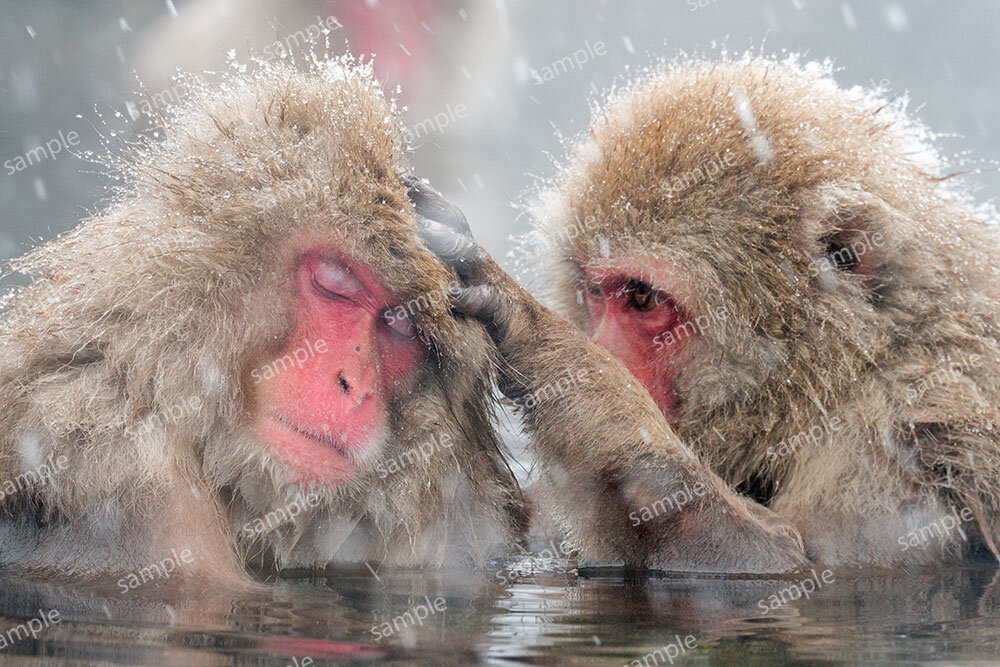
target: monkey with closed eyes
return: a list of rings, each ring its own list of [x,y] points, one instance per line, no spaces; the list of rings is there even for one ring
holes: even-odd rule
[[[13,268],[33,279],[5,299],[0,333],[0,564],[22,570],[53,570],[86,574],[141,573],[203,574],[220,580],[244,581],[247,572],[363,560],[402,565],[478,562],[511,551],[524,533],[521,497],[489,421],[494,350],[481,324],[449,314],[447,294],[456,276],[425,250],[413,219],[398,120],[367,66],[332,59],[300,71],[281,60],[226,74],[219,81],[191,80],[189,99],[163,120],[162,139],[137,143],[120,164],[124,183],[108,206],[69,233],[14,261]]]

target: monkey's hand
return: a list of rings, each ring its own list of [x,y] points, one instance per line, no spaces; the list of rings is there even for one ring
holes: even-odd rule
[[[504,362],[498,370],[500,390],[517,405],[532,436],[532,448],[542,464],[543,509],[564,521],[586,562],[620,562],[635,566],[718,572],[785,572],[807,564],[799,532],[785,518],[741,496],[702,463],[675,434],[651,397],[623,365],[591,341],[573,324],[541,305],[497,265],[472,237],[463,213],[423,183],[411,179],[408,184],[426,245],[459,274],[464,286],[453,293],[453,310],[480,319],[488,329]]]
[[[496,264],[495,260],[474,240],[463,212],[425,183],[408,175],[404,180],[422,228],[421,234],[428,248],[456,271],[462,282],[461,286],[451,289],[451,304],[454,311],[481,320],[502,352],[520,341],[510,340],[513,334],[533,335],[529,328],[517,325],[533,319],[540,311],[557,318],[554,313],[550,313]],[[564,326],[572,327],[567,321]]]

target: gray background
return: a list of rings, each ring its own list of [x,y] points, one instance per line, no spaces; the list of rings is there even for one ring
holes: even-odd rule
[[[361,16],[388,35],[378,50],[420,42],[432,54],[402,81],[409,123],[416,123],[451,105],[465,104],[467,115],[419,142],[412,155],[417,168],[465,209],[475,232],[488,249],[503,258],[510,247],[510,236],[524,231],[527,223],[515,204],[527,202],[539,179],[550,177],[565,152],[565,139],[584,130],[595,95],[646,65],[683,51],[706,53],[763,49],[764,53],[798,52],[810,59],[832,58],[841,69],[836,78],[844,85],[887,83],[893,92],[909,92],[921,118],[939,134],[946,153],[983,168],[971,178],[983,201],[1000,195],[1000,180],[992,161],[1000,155],[1000,121],[996,109],[1000,87],[999,2],[983,0],[964,2],[822,2],[818,0],[604,0],[492,0],[432,3],[427,0],[323,0],[268,2],[261,0],[174,0],[175,14],[166,0],[89,2],[0,0],[0,163],[72,129],[81,135],[80,151],[99,147],[99,135],[119,126],[113,112],[135,97],[138,76],[153,93],[170,85],[169,75],[177,68],[222,68],[226,51],[235,48],[240,56],[330,14],[342,18],[346,30],[334,32],[333,51],[342,52],[352,27],[347,17]],[[72,227],[99,205],[107,182],[99,167],[65,152],[11,176],[0,168],[0,259],[7,258]],[[599,41],[607,53],[538,86],[529,73]],[[398,18],[411,12],[430,29],[410,35]],[[391,72],[382,76],[390,93],[400,78]],[[372,42],[356,39],[351,48],[362,52]]]

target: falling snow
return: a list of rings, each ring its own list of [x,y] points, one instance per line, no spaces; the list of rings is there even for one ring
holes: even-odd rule
[[[853,10],[850,5],[845,3],[841,5],[841,13],[847,27],[853,30],[857,28],[857,22]]]
[[[35,178],[33,181],[33,186],[35,194],[38,199],[43,201],[48,199],[48,192],[44,181],[40,178]]]
[[[907,29],[909,24],[909,20],[906,10],[900,5],[896,3],[888,3],[884,9],[884,15],[887,25],[895,31],[903,31]]]
[[[754,153],[758,161],[765,164],[771,163],[774,156],[767,137],[758,128],[752,107],[749,99],[744,92],[738,90],[733,95],[738,116],[746,130]]]

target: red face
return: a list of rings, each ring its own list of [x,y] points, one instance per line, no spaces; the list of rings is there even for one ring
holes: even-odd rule
[[[588,307],[591,339],[605,348],[628,368],[647,390],[668,419],[672,419],[677,406],[677,400],[672,387],[674,371],[671,360],[680,350],[685,336],[674,335],[687,320],[670,295],[618,268],[587,267],[586,303]]]
[[[261,441],[283,462],[300,473],[300,481],[334,485],[349,479],[357,464],[377,456],[386,435],[387,398],[394,389],[408,381],[428,354],[412,321],[370,269],[329,252],[315,251],[300,255],[295,270],[295,328],[288,342],[273,360],[251,372],[251,381],[259,385],[258,434]]]

